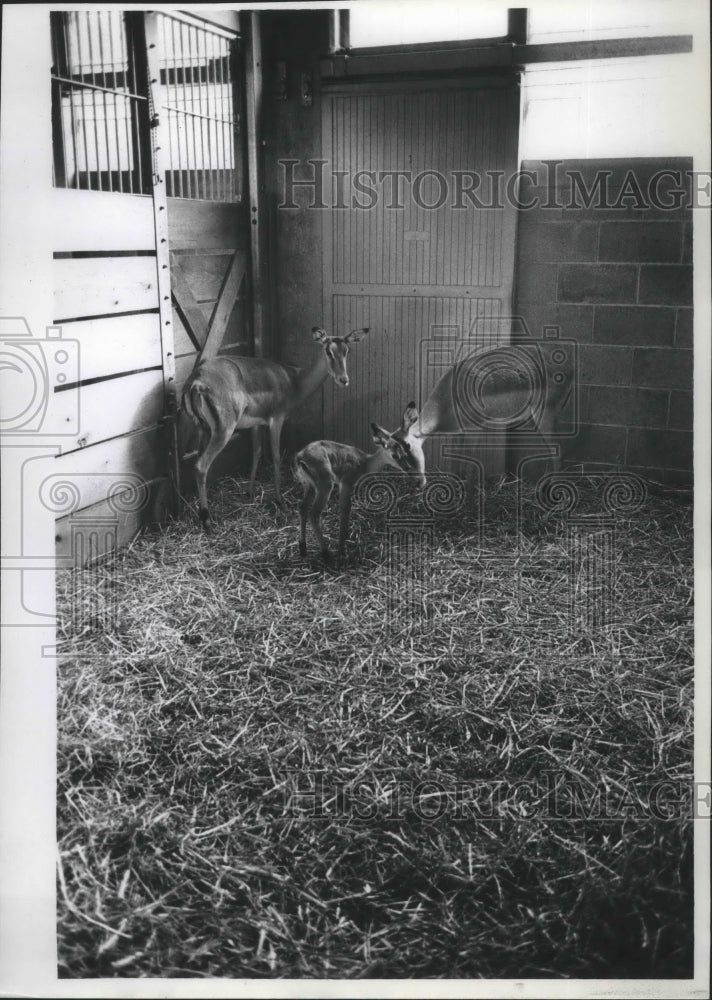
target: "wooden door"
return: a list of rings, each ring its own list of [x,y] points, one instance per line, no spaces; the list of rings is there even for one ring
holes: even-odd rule
[[[178,394],[198,357],[210,357],[220,352],[252,354],[248,301],[249,222],[244,197],[244,158],[242,154],[239,34],[234,30],[199,20],[188,14],[159,12],[157,16],[157,37],[161,63],[159,99],[163,124],[162,139],[169,144],[165,158],[170,276],[176,363],[176,386]],[[192,429],[187,422],[181,426],[181,451],[187,448]]]
[[[514,207],[507,204],[506,181],[516,171],[519,116],[519,81],[509,78],[347,85],[328,89],[324,94],[323,156],[336,178],[332,211],[324,213],[324,316],[334,331],[369,325],[372,333],[351,357],[352,385],[347,395],[328,385],[324,391],[324,434],[368,448],[370,440],[369,422],[374,419],[390,429],[398,425],[403,408],[412,398],[420,403],[467,342],[482,346],[508,342],[513,285],[516,217]],[[429,442],[429,464],[453,470],[436,442]],[[502,445],[488,451],[487,472],[494,472],[503,466]],[[394,171],[403,172],[398,193],[394,191]]]

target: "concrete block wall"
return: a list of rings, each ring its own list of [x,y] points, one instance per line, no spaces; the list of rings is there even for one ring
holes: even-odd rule
[[[541,338],[543,326],[560,326],[560,337],[575,339],[579,346],[579,433],[564,447],[564,460],[582,464],[587,470],[623,468],[668,485],[692,484],[693,374],[692,311],[692,216],[689,200],[689,159],[566,160],[546,166],[540,161],[524,161],[521,169],[532,173],[520,188],[520,204],[536,206],[519,210],[514,311],[525,320],[533,336]]]

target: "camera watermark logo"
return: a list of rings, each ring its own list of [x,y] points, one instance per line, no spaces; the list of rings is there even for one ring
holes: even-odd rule
[[[43,506],[60,519],[58,525],[56,565],[69,573],[71,621],[65,631],[75,636],[87,631],[116,632],[118,619],[117,562],[121,524],[128,518],[137,518],[149,503],[150,493],[147,483],[137,474],[126,473],[114,476],[108,474],[101,476],[103,500],[88,507],[81,507],[84,486],[96,490],[96,477],[51,475],[41,483],[39,499]]]
[[[7,444],[4,449],[5,468],[16,488],[4,494],[6,526],[1,567],[3,572],[5,625],[17,627],[33,627],[50,624],[54,619],[54,573],[60,571],[70,574],[73,601],[74,633],[87,624],[107,630],[115,628],[116,618],[112,579],[115,569],[114,560],[124,524],[138,525],[150,498],[149,486],[139,475],[132,473],[95,473],[51,472],[55,466],[53,449]]]
[[[2,380],[2,391],[0,399],[0,432],[4,436],[75,436],[80,432],[79,393],[69,394],[65,398],[71,401],[55,416],[51,403],[54,396],[76,386],[79,380],[79,344],[76,340],[64,338],[59,327],[48,327],[44,339],[33,336],[25,319],[21,317],[0,317],[0,376]]]
[[[523,569],[518,578],[521,596],[536,572],[538,586],[546,579],[560,580],[564,586],[556,591],[556,600],[563,603],[568,629],[607,629],[616,624],[616,588],[618,573],[618,530],[622,519],[639,511],[647,501],[647,488],[643,480],[631,473],[581,474],[565,472],[545,475],[536,484],[534,504],[544,521],[556,517],[559,544],[540,548],[538,553],[529,553],[528,559],[519,561]],[[518,538],[526,539],[526,514],[527,498],[523,491],[525,459],[519,467]]]
[[[506,447],[546,435],[549,439],[569,438],[578,431],[578,344],[561,336],[557,326],[544,326],[542,339],[533,339],[525,320],[517,315],[495,318],[477,317],[467,331],[456,325],[431,327],[429,337],[420,344],[420,393],[435,417],[432,436],[468,435],[480,447]]]
[[[387,623],[394,626],[404,617],[426,619],[432,615],[432,607],[428,597],[432,576],[432,554],[435,537],[436,519],[442,527],[443,519],[458,516],[464,511],[466,497],[464,483],[458,477],[448,473],[436,473],[429,476],[422,494],[413,497],[413,477],[407,473],[372,473],[364,476],[356,483],[353,500],[368,516],[384,516],[386,520],[388,589],[387,600]]]

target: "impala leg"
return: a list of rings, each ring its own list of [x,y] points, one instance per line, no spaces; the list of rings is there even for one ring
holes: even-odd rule
[[[300,554],[303,558],[307,555],[306,534],[307,520],[315,499],[315,491],[313,486],[310,485],[305,487],[304,495],[299,507],[300,511],[300,535],[299,546]]]
[[[284,418],[274,418],[270,423],[270,439],[274,471],[275,488],[277,505],[281,508],[284,508],[284,502],[281,495],[281,483],[280,446],[281,434]]]
[[[218,428],[208,442],[205,448],[198,457],[195,463],[195,473],[199,499],[199,514],[202,526],[207,532],[210,522],[207,500],[207,476],[210,468],[217,455],[224,449],[231,437],[234,429],[233,425],[222,428]]]
[[[319,542],[323,558],[326,563],[331,563],[331,554],[329,548],[328,542],[323,532],[322,525],[322,516],[330,495],[334,482],[333,478],[328,480],[324,479],[317,484],[316,495],[310,514],[310,518],[314,532]]]
[[[254,500],[256,474],[262,451],[262,426],[255,426],[251,428],[252,450],[252,460],[249,484],[250,497]]]
[[[340,525],[338,555],[339,562],[344,560],[351,508],[351,489],[342,482],[340,486],[339,504],[340,510]]]

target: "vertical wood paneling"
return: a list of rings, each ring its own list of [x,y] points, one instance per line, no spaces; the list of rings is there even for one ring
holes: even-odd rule
[[[399,424],[403,409],[411,399],[421,403],[449,365],[426,364],[427,342],[439,338],[448,342],[473,341],[478,347],[491,346],[498,342],[496,319],[500,317],[500,302],[495,299],[479,299],[407,296],[367,296],[355,294],[333,296],[334,328],[342,331],[369,325],[371,333],[350,353],[349,362],[352,383],[348,390],[341,390],[331,380],[324,386],[324,436],[368,449],[370,445],[370,421],[375,420],[391,430]]]
[[[515,87],[474,87],[466,83],[432,89],[361,87],[346,95],[325,96],[325,152],[334,171],[344,171],[341,202],[346,204],[325,216],[324,314],[337,332],[368,325],[371,334],[350,354],[351,387],[343,392],[329,381],[323,392],[324,436],[371,449],[370,421],[374,420],[391,430],[399,425],[404,406],[413,398],[420,405],[449,365],[427,365],[425,347],[434,337],[489,347],[508,339],[508,324],[499,321],[510,315],[514,262],[514,208],[481,209],[464,199],[464,208],[454,208],[454,171],[476,171],[483,179],[474,194],[485,203],[492,198],[487,172],[502,171],[505,178],[515,171],[519,97]],[[353,180],[358,172],[410,171],[411,183],[401,184],[403,208],[389,208],[392,181],[375,183],[379,198],[370,209],[355,209]],[[412,180],[423,171],[438,171],[448,182],[446,202],[432,210],[414,201]],[[424,201],[431,204],[439,194],[439,184],[430,177],[419,188]],[[440,457],[441,442],[434,440],[425,447],[430,465]],[[440,467],[463,474],[463,464],[454,459],[440,462]],[[485,459],[490,472],[502,464],[498,457]]]
[[[464,209],[453,209],[455,189],[453,170],[473,170],[483,175],[488,171],[511,170],[512,115],[508,112],[517,96],[505,90],[480,91],[464,89],[435,92],[380,93],[333,97],[330,159],[334,170],[345,172],[344,199],[348,207],[332,212],[332,238],[335,251],[329,264],[332,283],[442,285],[499,288],[505,279],[502,264],[504,209],[477,209],[466,200]],[[371,209],[354,207],[354,198],[367,204],[370,196],[357,193],[352,186],[358,171],[382,172],[409,169],[413,178],[425,171],[437,171],[446,179],[448,198],[442,207],[431,210],[413,201],[411,185],[407,185],[404,209],[389,208],[391,181],[375,182],[379,197]],[[420,187],[423,202],[434,203],[440,185],[429,176]],[[485,178],[476,192],[483,200],[490,195]],[[420,233],[424,238],[406,240],[406,233]]]

